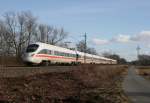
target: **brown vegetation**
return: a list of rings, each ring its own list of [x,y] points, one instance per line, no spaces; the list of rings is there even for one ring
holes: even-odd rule
[[[5,56],[0,56],[0,65],[7,66],[23,66],[24,65],[21,59],[18,59],[14,56],[7,56],[3,57]]]
[[[144,77],[145,78],[150,80],[150,66],[141,66],[137,67],[138,69],[137,70],[138,74]]]
[[[18,78],[0,78],[1,83],[0,84],[0,101],[4,103],[57,103],[125,103],[128,101],[125,97],[121,88],[121,83],[123,78],[123,74],[126,70],[126,66],[88,66],[84,65],[86,66],[78,66],[75,70],[69,71],[71,72],[56,73],[38,74],[33,76]]]

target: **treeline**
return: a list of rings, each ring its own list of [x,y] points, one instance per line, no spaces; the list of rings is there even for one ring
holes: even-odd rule
[[[43,24],[39,23],[37,17],[33,15],[30,11],[23,11],[21,12],[9,12],[3,13],[5,14],[0,17],[0,56],[4,55],[8,56],[12,56],[15,55],[15,56],[20,58],[24,51],[27,46],[31,43],[37,42],[37,41],[59,46],[69,48],[67,44],[63,41],[68,37],[68,32],[66,32],[63,28],[59,28],[51,26],[52,25]],[[91,48],[85,45],[84,42],[82,39],[81,41],[76,44],[77,51],[78,50],[82,52],[85,52],[85,46],[86,46],[86,52],[92,54],[97,54],[96,50],[93,48]]]
[[[150,64],[150,55],[147,55],[143,54],[138,56],[138,59],[130,62],[127,62],[126,59],[122,58],[118,55],[117,54],[113,54],[105,52],[104,54],[103,52],[103,56],[109,58],[117,60],[118,64],[129,64],[134,65],[145,66],[149,66]]]
[[[52,27],[54,26],[38,23],[38,19],[32,13],[28,11],[24,11],[22,12],[9,12],[3,13],[5,14],[0,17],[0,56],[5,55],[10,56],[14,55],[17,57],[21,57],[21,55],[24,51],[24,50],[29,44],[37,41],[44,42],[55,45],[58,45],[63,44],[64,39],[68,36],[68,33],[62,28]]]
[[[121,58],[118,54],[113,54],[106,52],[104,53],[103,54],[104,57],[112,59],[117,60],[117,63],[120,64],[127,64],[128,63],[125,58]]]
[[[138,58],[138,60],[132,61],[131,64],[138,65],[146,66],[150,65],[150,55],[146,55],[142,54],[144,55],[139,55]]]

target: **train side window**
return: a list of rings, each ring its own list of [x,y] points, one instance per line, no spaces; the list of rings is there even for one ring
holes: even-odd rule
[[[74,57],[73,53],[72,55],[71,53],[71,57]]]
[[[74,57],[74,54],[72,54],[72,57]]]
[[[68,57],[71,57],[71,54],[69,52]]]
[[[63,56],[66,56],[66,53],[63,53]]]
[[[54,51],[54,54],[57,55],[58,55],[58,51]]]
[[[59,52],[59,56],[63,56],[63,53],[61,52]]]
[[[37,54],[48,54],[48,50],[44,49],[42,50]]]
[[[57,53],[59,54],[57,55],[62,56],[62,53],[60,52]]]
[[[66,57],[68,57],[68,53],[66,53]]]
[[[70,57],[72,57],[72,54],[70,54]]]
[[[60,56],[61,56],[61,54],[58,50],[57,55]]]
[[[81,55],[78,54],[78,58],[81,58]]]
[[[52,53],[52,51],[50,50],[48,50],[48,54],[51,55]]]
[[[58,51],[54,51],[54,55],[61,56],[63,56],[63,53]]]
[[[69,57],[69,53],[67,53],[67,57]]]
[[[69,57],[72,57],[72,54],[69,54]]]
[[[64,56],[64,53],[61,53],[61,56]]]
[[[59,52],[59,56],[63,56],[64,55],[63,52]]]
[[[54,51],[54,55],[56,55],[56,51]]]

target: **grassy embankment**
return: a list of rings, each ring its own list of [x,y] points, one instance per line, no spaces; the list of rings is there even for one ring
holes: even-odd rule
[[[84,65],[86,66],[80,66],[74,70],[70,71],[71,72],[57,73],[38,74],[36,75],[27,77],[15,78],[0,78],[0,103],[128,103],[127,99],[123,92],[121,83],[122,85],[123,78],[126,73],[126,66],[88,66]]]

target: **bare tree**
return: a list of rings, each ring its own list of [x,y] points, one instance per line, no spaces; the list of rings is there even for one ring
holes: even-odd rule
[[[104,57],[112,59],[117,60],[118,64],[126,64],[127,62],[125,58],[121,58],[120,55],[116,54],[113,54],[108,52],[104,52],[103,55]]]
[[[51,44],[55,45],[64,40],[67,36],[67,32],[65,32],[63,28],[60,29],[54,28],[53,31],[48,34],[49,36],[49,40],[48,40],[50,44]]]
[[[85,48],[85,42],[83,40],[81,41],[80,42],[76,44],[77,50],[82,52],[86,51],[84,50]]]
[[[40,41],[46,43],[46,38],[47,40],[46,36],[47,38],[47,30],[46,32],[47,28],[47,25],[41,24],[40,24],[38,28],[40,33]]]
[[[68,34],[69,33],[65,32],[63,28],[60,29],[52,27],[52,26],[40,24],[39,27],[39,29],[41,37],[41,41],[47,43],[54,45],[56,45],[60,43],[62,43],[63,40],[66,39],[66,38]]]
[[[16,23],[16,16],[14,12],[9,12],[5,13],[3,22],[1,32],[3,37],[4,49],[3,53],[8,55],[11,51],[11,50],[14,51],[12,49],[17,47],[15,40],[16,40],[16,27],[15,29]]]
[[[25,25],[28,33],[28,46],[30,44],[32,37],[36,36],[37,32],[36,34],[37,30],[36,32],[37,23],[36,22],[37,18],[33,16],[31,12],[24,12],[26,19]]]
[[[64,48],[72,49],[68,47],[70,46],[65,42],[61,42],[57,45]]]
[[[5,44],[4,46],[5,42],[3,37],[4,33],[4,30],[3,23],[4,22],[0,21],[0,55],[1,57],[5,49]]]
[[[57,45],[63,43],[63,40],[66,39],[67,35],[67,31],[66,33],[63,28],[60,29],[52,27],[52,26],[40,24],[40,25],[37,24],[37,20],[36,17],[33,16],[32,13],[27,11],[28,12],[21,12],[17,13],[13,12],[6,12],[0,20],[0,53],[2,53],[2,52],[8,55],[9,54],[16,55],[17,57],[21,57],[21,55],[25,47],[31,43],[31,42],[40,41],[55,45]]]
[[[3,19],[3,23],[2,25],[3,29],[1,29],[1,31],[4,41],[5,39],[5,44],[7,48],[9,48],[13,51],[15,52],[16,56],[20,57],[21,54],[23,49],[29,41],[31,39],[31,35],[34,22],[30,23],[30,20],[31,22],[33,17],[29,16],[29,15],[27,16],[28,13],[26,12],[17,13],[17,14],[13,12],[8,12],[4,14]]]
[[[92,48],[88,47],[87,49],[87,53],[97,55],[97,51],[94,49],[96,48]]]
[[[77,50],[83,52],[85,51],[85,42],[83,40],[81,41],[80,42],[76,44]],[[86,48],[86,53],[93,54],[97,54],[96,50],[94,48],[86,47],[87,49]]]

